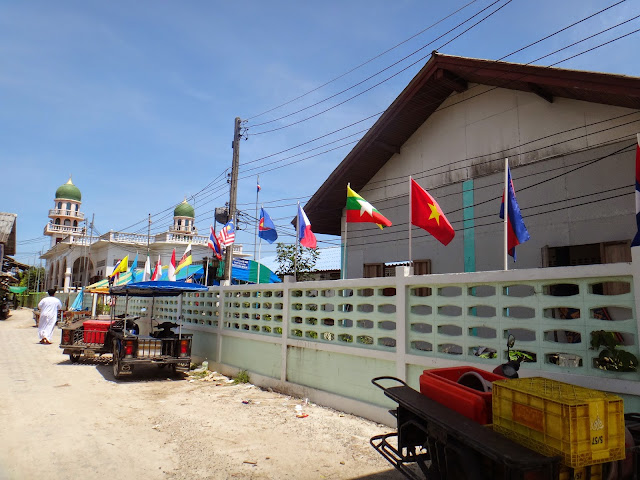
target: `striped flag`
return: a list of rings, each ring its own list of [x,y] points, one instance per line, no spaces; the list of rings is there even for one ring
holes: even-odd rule
[[[636,214],[637,232],[633,240],[631,245],[632,247],[640,245],[640,134],[637,134],[636,155],[636,170],[635,174],[636,178],[635,185],[635,196]]]
[[[213,226],[210,226],[210,236],[208,242],[208,247],[212,249],[214,254],[216,258],[220,260],[222,257],[221,247],[219,243],[218,239],[215,233]]]
[[[162,275],[162,270],[161,259],[160,254],[151,278],[151,281],[159,281]]]
[[[222,247],[226,247],[233,244],[235,240],[235,229],[234,224],[232,220],[225,224],[222,228],[219,234],[219,242]]]

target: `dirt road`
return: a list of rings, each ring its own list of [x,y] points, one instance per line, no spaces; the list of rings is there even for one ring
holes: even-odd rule
[[[346,414],[312,405],[304,406],[305,419],[297,417],[295,407],[302,401],[245,384],[235,385],[218,375],[208,375],[206,381],[192,376],[169,380],[165,371],[149,369],[129,379],[116,382],[111,372],[110,355],[94,360],[84,359],[73,365],[57,345],[39,345],[30,310],[21,309],[0,324],[0,479],[164,479],[344,479],[397,480],[403,478],[369,446],[368,439],[375,434],[387,432],[389,428]],[[54,338],[59,342],[60,330],[56,330]]]

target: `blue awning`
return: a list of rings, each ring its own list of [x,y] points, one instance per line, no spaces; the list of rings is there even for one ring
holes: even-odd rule
[[[149,281],[145,282],[139,282],[110,288],[109,293],[112,295],[123,295],[149,297],[177,296],[185,292],[203,292],[208,290],[208,287],[197,284],[177,281],[173,282],[167,281]]]

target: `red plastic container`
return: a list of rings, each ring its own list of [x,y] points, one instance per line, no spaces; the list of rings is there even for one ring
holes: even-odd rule
[[[492,424],[492,395],[491,391],[484,392],[464,385],[486,385],[489,389],[491,382],[504,379],[504,377],[483,370],[468,366],[425,370],[420,377],[420,393],[480,424]],[[464,384],[458,383],[462,376]]]
[[[84,330],[83,339],[85,343],[98,344],[104,344],[105,336],[106,332],[111,325],[111,320],[87,320],[83,322]]]

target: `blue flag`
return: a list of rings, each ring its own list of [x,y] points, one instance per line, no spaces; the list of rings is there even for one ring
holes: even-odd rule
[[[271,244],[276,240],[278,236],[273,222],[267,212],[261,207],[259,222],[259,229],[258,236]]]
[[[515,192],[510,172],[508,168],[508,207],[507,230],[507,236],[508,254],[512,256],[515,263],[516,257],[515,247],[529,240],[530,236],[525,225],[515,196]],[[504,193],[500,213],[500,218],[504,219]]]

